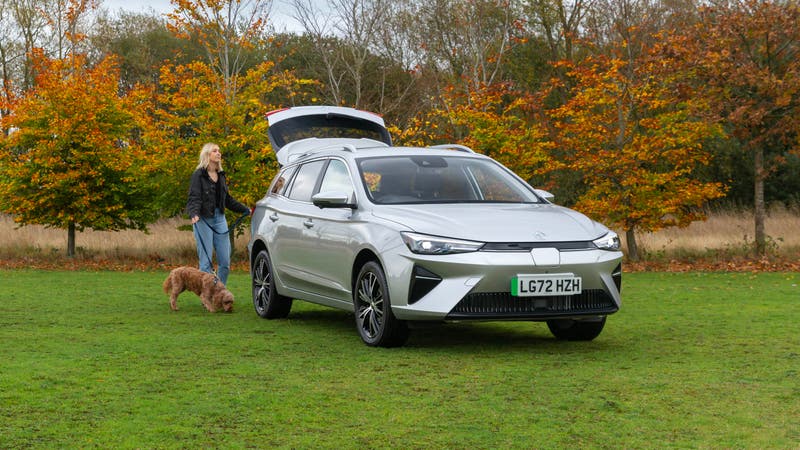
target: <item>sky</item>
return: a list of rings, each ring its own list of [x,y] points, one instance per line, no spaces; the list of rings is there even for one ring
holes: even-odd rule
[[[100,6],[107,9],[113,13],[121,9],[133,12],[147,12],[153,10],[157,13],[164,14],[172,11],[172,6],[169,0],[101,0]],[[277,31],[298,31],[301,29],[299,24],[291,17],[293,9],[286,0],[273,0],[271,19],[273,25]]]

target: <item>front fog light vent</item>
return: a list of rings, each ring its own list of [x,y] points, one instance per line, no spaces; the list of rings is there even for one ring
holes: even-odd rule
[[[618,292],[622,293],[621,292],[622,280],[622,271],[621,264],[616,267],[612,273],[612,278],[617,288]]]
[[[418,301],[438,285],[443,280],[438,275],[420,266],[414,266],[409,292],[410,292],[408,304],[410,305]]]

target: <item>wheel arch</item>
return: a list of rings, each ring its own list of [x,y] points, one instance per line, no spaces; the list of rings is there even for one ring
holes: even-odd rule
[[[256,239],[253,243],[250,250],[249,259],[250,272],[252,273],[253,266],[256,258],[259,253],[263,250],[267,250],[266,244],[262,241],[260,239]]]
[[[351,278],[350,285],[353,292],[355,288],[356,279],[361,269],[366,263],[370,261],[374,261],[379,264],[384,271],[385,272],[384,266],[383,265],[376,253],[369,249],[362,249],[356,256],[353,263],[351,270]]]

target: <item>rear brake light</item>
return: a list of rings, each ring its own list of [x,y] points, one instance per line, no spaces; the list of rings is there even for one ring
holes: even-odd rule
[[[278,109],[270,111],[265,114],[265,117],[268,117],[274,114],[291,109],[289,108],[280,108],[282,109]]]
[[[380,114],[370,111],[361,109],[357,109],[358,111],[373,115],[374,116],[381,118],[383,118],[384,117]]]

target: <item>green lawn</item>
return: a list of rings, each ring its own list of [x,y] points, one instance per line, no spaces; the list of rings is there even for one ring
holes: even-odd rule
[[[397,349],[374,349],[362,345],[349,314],[297,301],[288,320],[268,321],[257,318],[249,301],[249,277],[235,272],[229,281],[238,300],[234,314],[208,314],[191,292],[179,297],[180,312],[171,312],[160,286],[166,273],[0,271],[0,448],[100,447],[109,448],[290,447],[383,448],[799,448],[800,439],[800,274],[625,274],[622,311],[610,317],[600,338],[588,343],[555,341],[542,323],[464,323],[414,329],[407,346]]]

